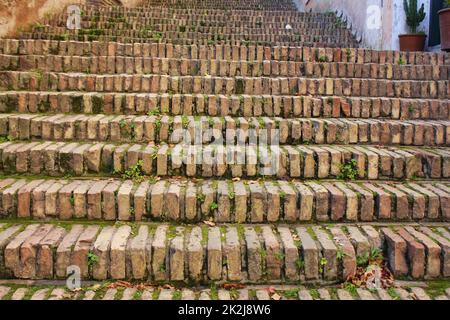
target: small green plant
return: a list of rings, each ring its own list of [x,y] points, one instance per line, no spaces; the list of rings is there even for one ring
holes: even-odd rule
[[[99,262],[99,257],[96,255],[91,251],[89,251],[87,255],[87,263],[89,267],[91,267],[97,263]]]
[[[197,193],[197,199],[200,203],[204,203],[206,198],[204,194],[199,193],[198,195]]]
[[[340,248],[338,248],[337,252],[336,257],[338,261],[342,261],[347,254]]]
[[[209,207],[210,211],[212,212],[218,209],[218,204],[216,202],[212,202]]]
[[[387,293],[391,296],[393,300],[400,300],[400,296],[399,295],[393,287],[390,287],[386,289]]]
[[[352,53],[350,49],[351,48],[347,48],[345,51],[346,56],[348,61],[351,59]]]
[[[406,65],[406,61],[402,58],[404,57],[400,57],[398,61],[398,65]]]
[[[161,32],[157,32],[153,34],[153,39],[158,41],[162,39],[163,36]]]
[[[296,289],[290,289],[285,291],[284,291],[283,295],[288,299],[297,299],[298,297],[298,291],[300,290]]]
[[[295,263],[296,266],[298,270],[302,270],[303,269],[305,264],[303,259],[300,259],[300,258],[296,260]]]
[[[370,252],[369,259],[370,260],[376,261],[383,260],[384,258],[382,250],[379,248],[372,248]]]
[[[340,174],[338,175],[338,179],[343,180],[355,180],[358,174],[357,169],[357,163],[356,159],[351,159],[350,161],[344,164],[341,164],[340,169]]]
[[[71,195],[69,199],[69,201],[72,207],[73,205],[74,207],[75,201],[74,195]]]
[[[310,292],[311,297],[315,300],[320,300],[320,295],[317,289],[311,289]]]
[[[323,63],[328,62],[328,57],[326,56],[320,56],[318,60],[319,60],[319,62]]]
[[[323,257],[323,259],[322,257],[319,263],[319,273],[323,273],[324,269],[324,268],[327,264],[328,263],[327,259]]]
[[[260,255],[262,259],[265,259],[267,257],[267,253],[265,249],[263,248],[261,248],[258,250]]]
[[[276,253],[275,254],[275,259],[281,262],[284,261],[285,255],[284,253],[280,252]]]
[[[172,300],[181,300],[182,296],[182,294],[180,290],[177,290],[173,293]]]
[[[159,116],[161,113],[161,111],[157,108],[150,110],[148,113],[149,116]]]
[[[128,169],[125,172],[122,176],[123,179],[128,180],[133,180],[133,181],[138,183],[143,181],[144,177],[144,175],[142,169],[144,162],[143,160],[139,160],[136,164],[132,166]]]
[[[229,291],[231,299],[233,300],[237,300],[239,297],[240,296],[239,293],[236,288],[231,288]]]
[[[189,120],[188,116],[183,115],[182,118],[182,127],[185,129],[187,129],[189,125]]]
[[[218,300],[218,290],[216,285],[214,284],[212,284],[210,288],[210,294],[211,300]]]
[[[6,135],[8,136],[0,136],[0,143],[14,141],[14,138],[10,135]]]
[[[352,296],[356,296],[357,294],[357,287],[352,283],[346,282],[344,285],[344,289],[349,292]]]
[[[406,22],[407,24],[410,28],[412,33],[415,34],[417,33],[417,28],[420,24],[425,18],[426,14],[425,11],[424,4],[421,5],[420,9],[418,9],[418,1],[416,0],[404,0],[404,8],[406,16]]]
[[[156,131],[159,131],[160,129],[162,124],[160,119],[157,119],[155,122],[155,127]]]
[[[363,267],[367,266],[369,259],[368,254],[364,254],[356,257],[357,266],[359,267]]]
[[[384,258],[383,253],[380,248],[372,248],[369,252],[362,255],[357,256],[356,259],[357,265],[360,267],[364,267],[364,268],[371,264],[381,264]]]

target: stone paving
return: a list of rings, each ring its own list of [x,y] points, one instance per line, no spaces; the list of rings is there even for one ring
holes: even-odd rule
[[[0,295],[3,299],[126,299],[161,300],[182,299],[342,299],[448,299],[448,287],[424,286],[415,283],[372,291],[351,282],[375,264],[386,278],[445,281],[450,277],[450,103],[450,54],[443,53],[383,51],[361,48],[344,20],[333,13],[299,13],[291,0],[197,0],[177,1],[146,0],[137,8],[125,8],[107,0],[96,2],[99,6],[80,6],[80,29],[67,30],[68,11],[48,17],[20,32],[15,39],[0,39],[0,219],[0,279],[63,281],[74,266],[84,281],[145,281],[167,287],[103,286],[70,293],[60,285],[50,286],[1,284]],[[257,286],[223,290],[225,284]],[[282,284],[294,284],[288,288],[269,288]],[[175,286],[194,282],[191,288]]]

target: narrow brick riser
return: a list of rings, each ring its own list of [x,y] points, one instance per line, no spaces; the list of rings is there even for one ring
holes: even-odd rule
[[[144,57],[187,59],[228,60],[258,61],[271,60],[303,62],[320,62],[324,59],[329,62],[359,63],[394,64],[398,65],[400,60],[409,65],[450,65],[450,54],[441,53],[419,52],[379,51],[361,48],[357,49],[351,48],[344,49],[338,48],[315,48],[288,46],[251,46],[211,45],[206,46],[198,45],[185,46],[168,44],[143,44],[139,43],[127,44],[115,42],[89,42],[67,41],[32,40],[0,39],[0,53],[8,55],[37,55],[48,54],[66,56],[124,56],[137,58]]]
[[[251,135],[261,142],[266,141],[262,134],[267,135],[267,142],[278,140],[281,145],[288,145],[305,143],[314,144],[372,144],[395,145],[436,146],[450,146],[450,121],[436,121],[432,122],[420,120],[404,121],[389,120],[333,119],[312,119],[304,118],[292,119],[270,118],[265,117],[251,118],[172,116],[92,115],[88,116],[80,115],[60,115],[41,116],[34,114],[0,114],[0,136],[8,136],[14,139],[24,140],[73,141],[83,141],[135,143],[181,143],[183,139],[182,130],[188,130],[190,134],[188,141],[192,144],[200,125],[203,132],[214,130],[213,134],[205,135],[200,143],[209,144],[214,142],[213,137],[221,136],[226,141],[233,144],[237,141],[248,142]]]
[[[273,0],[269,1],[265,0],[252,0],[243,2],[240,0],[223,0],[219,1],[215,0],[204,0],[200,1],[196,0],[183,1],[173,0],[169,1],[155,0],[145,1],[142,5],[156,5],[164,7],[173,8],[185,8],[189,9],[194,8],[196,9],[201,8],[217,8],[217,6],[226,10],[232,8],[236,9],[236,8],[248,10],[248,9],[257,10],[261,9],[268,10],[296,10],[296,7],[292,1],[288,0]]]
[[[223,41],[214,40],[215,34],[206,34],[202,39],[180,38],[178,33],[164,33],[165,39],[164,41],[148,38],[141,38],[141,33],[125,32],[123,34],[115,35],[119,32],[115,32],[114,34],[102,36],[97,36],[93,39],[89,36],[85,35],[81,36],[73,34],[64,36],[64,39],[70,40],[93,41],[117,41],[127,43],[141,42],[142,43],[170,43],[182,45],[199,44],[205,45],[210,43],[233,44],[268,44],[275,43],[278,45],[293,45],[300,46],[321,47],[325,46],[330,47],[337,47],[338,45],[334,43],[334,36],[288,36],[278,36],[274,35],[265,37],[261,36],[246,36],[249,40],[231,40]],[[46,34],[36,33],[21,33],[22,39],[40,39],[57,40],[61,39],[60,33],[64,32],[65,28],[60,28]],[[346,43],[345,47],[356,47],[356,44]]]
[[[207,181],[195,182],[182,180],[134,183],[128,180],[50,180],[38,179],[29,181],[21,179],[0,179],[0,217],[8,218],[57,219],[64,220],[77,219],[100,220],[143,221],[200,222],[211,219],[217,223],[241,223],[316,222],[427,221],[450,221],[450,187],[447,182],[373,183],[316,182],[256,181]]]
[[[88,173],[123,173],[128,169],[136,165],[142,160],[142,169],[144,175],[170,176],[207,177],[261,177],[268,174],[261,170],[271,170],[268,177],[315,179],[335,178],[339,176],[341,165],[355,159],[356,178],[373,180],[384,179],[404,179],[427,178],[441,179],[450,177],[449,167],[450,153],[446,148],[409,148],[358,146],[292,146],[248,147],[244,149],[234,146],[192,146],[188,147],[163,145],[159,146],[138,144],[76,143],[48,142],[8,142],[0,143],[0,170],[6,174],[18,173],[41,174],[60,176],[67,174],[78,176]],[[277,160],[278,165],[268,163],[267,158]]]
[[[0,69],[27,71],[40,70],[50,72],[78,72],[90,74],[102,73],[115,74],[154,74],[176,76],[199,76],[206,75],[228,77],[306,77],[315,78],[330,77],[401,80],[445,80],[449,78],[450,72],[450,66],[415,65],[403,66],[388,64],[325,63],[278,61],[266,61],[262,62],[244,61],[208,60],[155,58],[109,57],[105,56],[93,57],[61,56],[14,56],[0,55]]]
[[[10,226],[0,233],[0,247],[2,254],[0,269],[4,275],[22,279],[42,279],[65,278],[68,265],[79,266],[83,279],[149,279],[155,281],[188,281],[205,282],[236,281],[257,283],[286,281],[316,282],[320,281],[331,282],[341,281],[354,274],[357,266],[357,258],[366,255],[373,247],[386,251],[389,266],[397,276],[410,276],[415,279],[446,277],[450,275],[449,263],[450,243],[448,239],[449,229],[443,228],[432,229],[428,227],[382,227],[376,228],[367,225],[362,227],[309,227],[297,226],[272,228],[268,226],[255,227],[251,226],[203,227],[140,226],[134,230],[128,225],[117,227],[91,225],[86,227],[80,225],[64,228],[58,226],[33,224],[26,227]],[[99,260],[93,263],[88,261],[88,253],[95,254]],[[414,246],[414,251],[408,250]]]
[[[30,91],[25,92],[9,91],[0,93],[0,112],[5,113],[17,112],[22,113],[75,113],[92,114],[103,113],[109,115],[158,115],[213,116],[252,117],[309,118],[336,118],[389,119],[406,120],[410,119],[431,120],[450,120],[450,103],[446,100],[428,99],[382,98],[322,96],[303,96],[233,95],[181,94],[117,93],[113,92],[101,93]]]
[[[329,78],[286,77],[280,78],[258,77],[237,77],[199,76],[135,75],[96,75],[72,73],[43,73],[11,71],[0,71],[0,90],[59,91],[118,92],[132,92],[186,94],[196,94],[200,93],[222,95],[288,95],[297,96],[311,95],[371,97],[384,97],[434,99],[445,99],[450,96],[450,82],[446,80],[387,80],[383,79]]]

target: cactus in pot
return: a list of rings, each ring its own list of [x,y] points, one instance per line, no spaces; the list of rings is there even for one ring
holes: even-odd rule
[[[417,31],[420,24],[426,18],[425,7],[423,3],[418,9],[418,0],[404,0],[404,9],[406,17],[406,23],[409,27],[411,31],[411,34],[405,34],[399,35],[400,45],[400,50],[405,51],[424,51],[426,37],[425,33]]]

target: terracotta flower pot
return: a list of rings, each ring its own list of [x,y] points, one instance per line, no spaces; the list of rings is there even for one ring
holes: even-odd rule
[[[439,13],[440,23],[441,45],[441,50],[446,51],[450,51],[450,8],[445,8],[447,9],[440,10]]]
[[[400,46],[400,50],[403,51],[424,51],[425,45],[425,41],[427,36],[424,34],[402,34],[404,35],[399,35]]]

